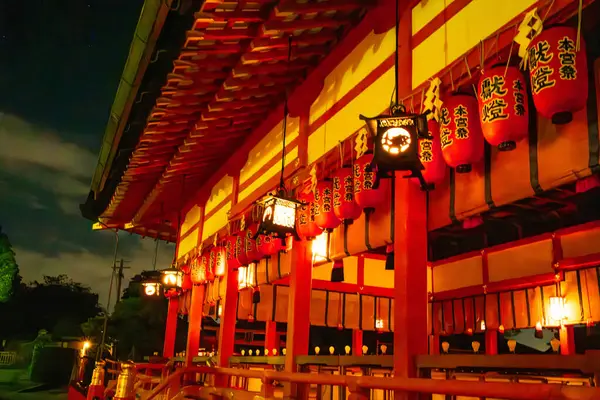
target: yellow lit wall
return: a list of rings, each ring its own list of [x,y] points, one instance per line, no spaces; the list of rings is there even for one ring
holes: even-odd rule
[[[311,107],[310,114],[310,123],[312,124],[355,87],[388,58],[394,54],[395,41],[393,29],[386,33],[378,35],[371,33],[326,77],[323,90]],[[311,134],[308,142],[309,163],[313,163],[331,149],[364,126],[364,122],[359,119],[359,114],[371,116],[380,114],[389,104],[394,86],[394,71],[393,67],[356,97],[345,107],[334,115]]]
[[[463,9],[428,37],[413,50],[413,89],[425,81],[436,75],[444,68],[452,63],[472,48],[478,45],[484,38],[488,37],[536,2],[536,0],[517,0],[503,1],[500,7],[498,0],[473,0]],[[429,22],[440,12],[452,2],[448,0],[429,0],[414,7],[412,12],[413,24],[413,35]]]
[[[202,235],[202,241],[214,234],[226,225],[228,220],[228,213],[231,207],[231,201],[230,197],[232,193],[233,187],[233,179],[226,175],[216,184],[211,191],[211,195],[206,205],[205,214],[207,217],[204,223]],[[224,202],[228,197],[229,197],[228,201]]]
[[[280,172],[281,164],[277,162],[275,167],[270,169],[264,173],[254,176],[266,165],[275,159],[280,160],[282,147],[282,120],[249,152],[248,160],[240,173],[240,185],[245,187],[250,181],[253,182],[238,194],[238,202],[252,194],[252,192]],[[290,143],[298,137],[299,129],[299,118],[287,118],[286,137],[286,149],[289,153],[286,154],[286,166],[297,159],[297,150],[291,150]],[[253,176],[256,179],[252,180]]]
[[[353,284],[357,284],[357,257],[351,256],[353,257],[347,257],[343,259],[344,267],[344,283]],[[332,263],[326,263],[321,265],[320,265],[313,268],[313,279],[317,280],[321,280],[330,281],[331,277]]]
[[[380,260],[365,258],[364,275],[364,286],[370,286],[386,288],[394,288],[394,270],[385,270],[385,260]]]

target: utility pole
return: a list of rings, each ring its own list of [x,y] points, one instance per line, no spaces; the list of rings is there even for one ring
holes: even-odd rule
[[[117,297],[116,302],[115,304],[119,302],[121,298],[121,293],[122,281],[124,277],[123,271],[124,269],[128,269],[131,267],[124,267],[124,259],[121,259],[120,262],[118,269],[117,278]],[[115,269],[117,268],[115,264]]]

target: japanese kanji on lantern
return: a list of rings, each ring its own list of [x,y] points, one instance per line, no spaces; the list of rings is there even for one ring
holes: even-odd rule
[[[484,141],[478,114],[478,107],[477,100],[472,96],[464,94],[454,94],[445,99],[444,104],[440,112],[440,140],[443,157],[448,165],[456,170],[457,173],[467,173],[471,171],[472,165],[481,161],[483,157],[483,147]]]
[[[192,283],[196,285],[205,283],[207,280],[206,268],[206,264],[202,264],[202,255],[197,255],[191,260],[190,265],[190,274]]]
[[[248,262],[258,261],[264,257],[264,254],[258,250],[256,243],[255,237],[257,237],[258,228],[258,224],[254,223],[250,223],[247,227],[243,232],[245,253]]]
[[[217,245],[211,249],[209,257],[209,268],[213,270],[215,275],[220,277],[225,275],[226,267],[226,251],[224,247]]]
[[[270,256],[276,254],[282,247],[282,242],[280,238],[274,235],[270,234],[259,234],[256,239],[256,243],[257,251],[264,255],[264,257]]]
[[[210,258],[210,251],[206,248],[205,251],[204,249],[199,257],[199,264],[201,269],[203,265],[206,272],[206,280],[211,282],[214,281],[215,277],[215,273],[214,266],[211,267],[209,260]]]
[[[368,152],[356,160],[354,164],[354,189],[355,201],[361,208],[367,212],[371,212],[385,201],[387,181],[381,183],[375,187],[376,174],[374,169],[372,152]]]
[[[354,188],[353,169],[349,166],[345,166],[340,168],[334,173],[332,178],[333,194],[333,208],[335,216],[347,224],[360,217],[362,210],[356,203],[354,196]]]
[[[447,167],[442,154],[440,142],[440,131],[438,122],[432,119],[427,122],[428,134],[429,137],[425,138],[419,138],[419,146],[418,150],[420,160],[424,168],[422,171],[422,175],[426,183],[435,185],[443,181],[445,177]],[[412,179],[413,182],[419,183],[417,179]]]
[[[297,197],[300,202],[300,204],[297,215],[297,226],[298,234],[303,238],[309,240],[313,239],[322,233],[322,229],[316,224],[314,212],[315,212],[314,197],[314,193],[304,192]]]
[[[587,59],[583,37],[580,38],[580,49],[576,50],[577,34],[577,29],[564,26],[556,26],[543,30],[529,45],[527,61],[530,75],[532,96],[537,111],[546,118],[551,119],[554,124],[565,124],[571,122],[573,113],[582,109],[586,106],[588,95],[588,70]]]
[[[225,241],[225,259],[230,269],[236,270],[242,265],[237,257],[238,251],[241,251],[242,245],[242,239],[239,235],[235,235],[231,234],[233,235],[228,235]],[[215,262],[211,258],[211,262]],[[211,257],[213,254],[211,252]]]
[[[315,204],[315,222],[320,228],[331,231],[340,225],[341,221],[335,214],[333,208],[333,182],[329,179],[325,179],[317,183],[314,194]]]
[[[525,80],[519,69],[513,66],[497,65],[486,70],[481,77],[478,88],[478,102],[482,132],[486,141],[491,145],[502,151],[509,151],[515,149],[518,142],[528,136],[529,123],[528,102]]]

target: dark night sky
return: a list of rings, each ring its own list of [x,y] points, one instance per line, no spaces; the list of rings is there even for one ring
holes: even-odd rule
[[[75,280],[88,285],[101,295],[101,303],[106,304],[115,235],[108,232],[91,232],[91,223],[79,215],[78,204],[83,202],[88,192],[113,98],[125,63],[143,0],[0,0],[0,224],[8,235],[16,252],[21,274],[26,281],[41,279],[43,275],[67,274]],[[153,240],[122,234],[119,255],[129,261],[126,279],[141,270],[151,268],[154,246]],[[162,243],[159,254],[160,268],[170,261],[173,248]]]

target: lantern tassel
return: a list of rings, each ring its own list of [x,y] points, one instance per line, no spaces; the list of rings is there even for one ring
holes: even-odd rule
[[[258,286],[255,286],[253,290],[253,294],[252,299],[253,304],[257,304],[260,303],[261,298],[260,295],[260,290]]]
[[[335,260],[333,264],[331,275],[331,282],[343,282],[344,280],[344,271],[343,260]]]
[[[393,244],[391,244],[386,246],[386,255],[385,270],[394,270],[394,262],[395,264],[394,251]]]

